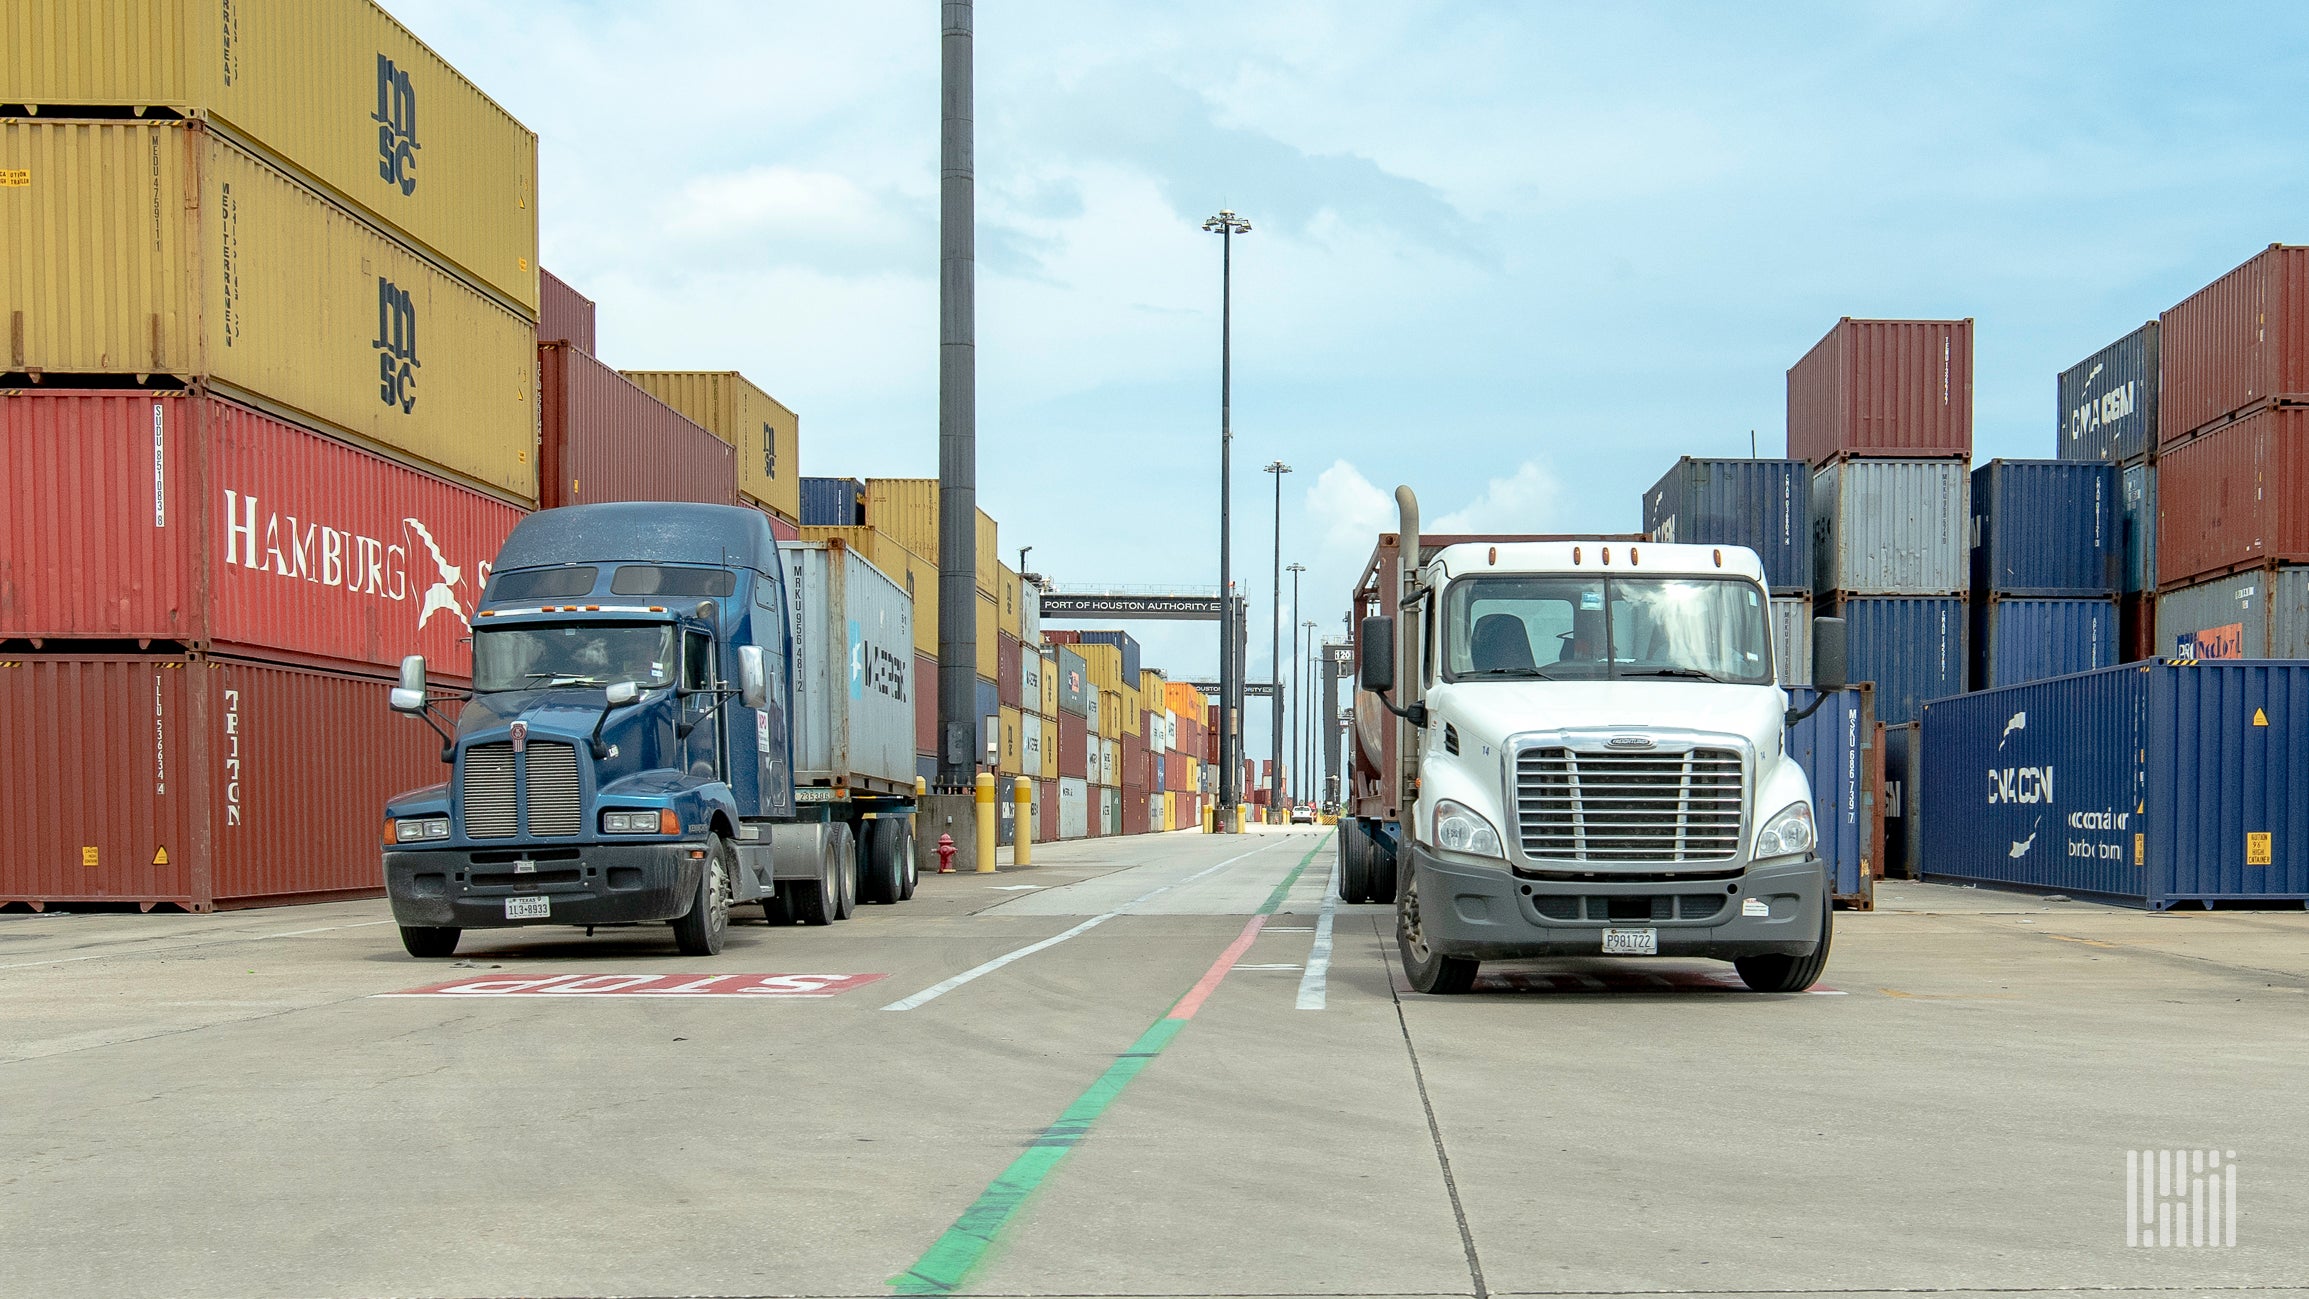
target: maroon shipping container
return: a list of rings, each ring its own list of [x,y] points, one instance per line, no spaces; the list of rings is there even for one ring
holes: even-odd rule
[[[917,685],[914,698],[917,753],[934,755],[938,752],[937,735],[938,711],[938,665],[934,656],[918,652],[915,656],[915,681]]]
[[[2157,577],[2160,589],[2171,589],[2208,576],[2273,561],[2309,563],[2309,408],[2268,407],[2204,435],[2165,449],[2158,465]]]
[[[2160,444],[2171,445],[2236,414],[2273,401],[2309,401],[2309,247],[2273,245],[2163,314],[2160,321],[2161,375],[2158,433]]]
[[[1055,842],[1059,835],[1058,787],[1055,778],[1036,782],[1035,800],[1038,816],[1037,842]]]
[[[1062,711],[1058,717],[1059,747],[1057,758],[1057,771],[1060,777],[1088,779],[1087,724],[1085,719]]]
[[[1972,445],[1972,380],[1973,334],[1972,320],[1918,321],[1859,320],[1844,317],[1787,374],[1787,455],[1818,465],[1843,456],[1924,458],[1970,456]]]
[[[438,678],[462,679],[471,673],[467,624],[494,558],[523,508],[202,392],[40,391],[0,396],[0,639],[102,640],[230,651],[328,666],[394,667],[408,654],[423,653]]]
[[[2145,592],[2135,592],[2121,596],[2119,608],[2118,655],[2119,662],[2136,662],[2156,657],[2155,610],[2155,595]]]
[[[738,503],[734,448],[568,342],[540,344],[541,423],[539,475],[542,508],[619,501],[673,501],[734,505]]]
[[[540,268],[539,342],[568,342],[589,355],[597,354],[596,304],[549,271]]]
[[[1000,705],[1013,708],[1022,708],[1021,696],[1023,675],[1022,644],[1019,638],[998,632],[996,654],[998,701]],[[1040,708],[1039,700],[1032,706]]]
[[[1146,834],[1150,832],[1150,806],[1149,791],[1143,786],[1134,786],[1127,783],[1123,786],[1121,800],[1121,832],[1126,835]]]
[[[438,738],[421,721],[389,712],[387,680],[201,656],[49,656],[0,662],[0,751],[9,755],[9,778],[0,789],[0,902],[48,903],[102,901],[181,905],[193,909],[381,893],[380,825],[387,798],[447,778]]]
[[[1055,629],[1046,627],[1041,631],[1045,644],[1060,645],[1078,645],[1082,643],[1082,632],[1078,630],[1064,629]]]
[[[774,538],[780,542],[798,542],[800,538],[799,526],[766,509],[761,511],[767,519]]]

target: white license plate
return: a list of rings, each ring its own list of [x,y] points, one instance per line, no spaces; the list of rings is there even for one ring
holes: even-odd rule
[[[1654,928],[1630,929],[1616,929],[1608,928],[1602,931],[1602,953],[1609,955],[1638,956],[1658,956],[1658,931]]]
[[[550,914],[550,897],[540,895],[509,897],[505,899],[505,918],[510,920],[547,918]]]

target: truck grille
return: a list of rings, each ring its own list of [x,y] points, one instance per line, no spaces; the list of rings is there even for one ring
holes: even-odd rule
[[[460,778],[464,829],[467,836],[475,839],[512,837],[516,832],[515,763],[510,743],[471,746],[462,754]]]
[[[527,832],[537,837],[565,837],[579,835],[582,825],[581,787],[574,745],[541,741],[529,743],[525,757]],[[475,745],[464,752],[460,776],[465,834],[474,839],[507,838],[516,835],[516,761],[510,744]]]
[[[1744,784],[1740,752],[1726,749],[1698,749],[1683,753],[1591,753],[1557,746],[1525,749],[1517,755],[1518,830],[1523,853],[1531,859],[1609,862],[1681,863],[1731,860],[1739,854],[1743,828]]]

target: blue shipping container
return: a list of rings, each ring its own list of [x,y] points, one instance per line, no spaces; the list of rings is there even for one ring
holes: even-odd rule
[[[1876,748],[1871,689],[1863,685],[1835,692],[1818,710],[1788,731],[1788,752],[1804,770],[1811,787],[1819,854],[1829,870],[1835,900],[1858,909],[1872,909],[1876,860],[1882,848],[1881,794],[1882,766]],[[1788,690],[1791,707],[1806,707],[1819,693],[1806,686]]]
[[[1920,705],[1926,700],[1959,694],[1964,690],[1969,664],[1966,650],[1969,609],[1964,597],[1847,597],[1830,605],[1827,614],[1847,620],[1848,679],[1875,683],[1876,719],[1890,726],[1916,720]]]
[[[2152,462],[2143,461],[2124,466],[2120,472],[2120,527],[2123,549],[2121,568],[2122,589],[2126,593],[2153,593],[2156,589],[2157,468]]]
[[[800,482],[800,522],[806,526],[860,526],[864,524],[863,484],[857,480],[844,478],[803,477]]]
[[[1775,594],[1810,594],[1813,570],[1810,505],[1810,467],[1803,460],[1701,459],[1684,457],[1643,496],[1644,529],[1662,543],[1742,545],[1759,553],[1770,590]]]
[[[1976,596],[1991,594],[2048,598],[2108,597],[2118,593],[2123,548],[2118,523],[2118,467],[2104,463],[2048,460],[1994,460],[1972,470],[1971,589]]]
[[[1921,723],[1921,866],[1928,875],[2094,895],[2162,910],[2186,902],[2309,902],[2309,661],[2264,661],[2146,662],[1931,703]]]
[[[2158,440],[2159,324],[2153,320],[2061,373],[2056,383],[2059,424],[2057,455],[2059,459],[2122,463],[2152,455]]]
[[[1975,689],[2003,687],[2117,665],[2119,607],[2115,599],[2083,600],[1991,599],[1975,605],[1972,641],[1974,658],[1972,684]]]
[[[1080,634],[1082,642],[1105,644],[1115,646],[1121,651],[1123,682],[1132,689],[1138,688],[1141,671],[1141,651],[1138,642],[1126,632],[1116,631],[1085,631]]]

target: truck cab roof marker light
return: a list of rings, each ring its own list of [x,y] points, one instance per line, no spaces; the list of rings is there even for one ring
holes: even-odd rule
[[[1582,563],[1582,547],[1574,546],[1572,550],[1572,560],[1575,565]]]
[[[1718,568],[1723,567],[1723,556],[1720,548],[1712,551],[1714,565]]]
[[[1488,551],[1488,564],[1496,566],[1498,559],[1498,551],[1496,546],[1491,546]]]
[[[1639,562],[1638,552],[1636,547],[1630,546],[1628,554],[1628,561],[1631,566],[1637,565]]]
[[[1600,548],[1601,552],[1601,562],[1607,567],[1611,562],[1611,549],[1607,546]]]

